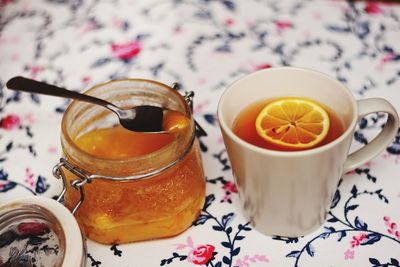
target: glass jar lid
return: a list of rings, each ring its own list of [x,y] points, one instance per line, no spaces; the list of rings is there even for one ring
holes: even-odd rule
[[[17,266],[21,267],[36,266],[77,267],[85,266],[86,261],[86,245],[77,222],[74,217],[68,209],[58,202],[52,199],[43,197],[36,196],[27,198],[17,199],[0,205],[0,266]]]

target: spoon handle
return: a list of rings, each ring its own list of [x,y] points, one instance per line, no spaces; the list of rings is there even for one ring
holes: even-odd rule
[[[116,106],[104,100],[87,95],[72,91],[52,85],[46,83],[33,80],[25,77],[18,76],[10,79],[6,84],[7,88],[14,90],[42,94],[67,98],[70,98],[104,106],[113,110]]]

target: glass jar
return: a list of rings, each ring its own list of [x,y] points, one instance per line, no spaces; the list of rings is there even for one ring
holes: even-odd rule
[[[137,79],[128,79],[109,82],[95,87],[85,93],[108,101],[122,108],[129,108],[139,105],[154,105],[181,112],[190,120],[189,126],[175,135],[173,141],[161,148],[148,154],[120,159],[107,159],[84,151],[76,142],[80,136],[95,129],[109,128],[119,124],[117,116],[103,107],[81,102],[72,102],[63,116],[61,140],[63,151],[65,157],[55,169],[55,174],[62,174],[65,186],[65,205],[73,211],[82,231],[88,238],[104,244],[121,243],[167,237],[176,235],[188,228],[197,217],[204,203],[205,195],[205,182],[198,142],[195,136],[195,125],[189,105],[184,97],[171,87],[154,81]],[[112,152],[114,140],[103,148]]]
[[[86,245],[80,231],[78,224],[68,209],[61,204],[49,198],[36,196],[13,200],[4,204],[0,205],[0,266],[43,266],[66,267],[83,267],[86,263]]]

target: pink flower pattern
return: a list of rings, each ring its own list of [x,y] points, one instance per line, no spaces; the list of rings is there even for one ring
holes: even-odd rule
[[[192,238],[190,236],[186,239],[186,243],[180,244],[176,244],[175,246],[177,250],[181,250],[187,248],[191,249],[190,250],[187,255],[183,257],[188,259],[187,260],[187,261],[196,265],[204,265],[208,263],[213,257],[213,254],[215,250],[214,246],[210,244],[205,244],[194,246]]]
[[[386,216],[383,217],[385,224],[388,228],[387,227],[387,232],[391,235],[395,236],[399,241],[400,239],[400,230],[398,228],[396,223],[391,221],[390,217]]]
[[[365,11],[366,12],[371,15],[376,15],[381,13],[382,12],[382,8],[381,10],[379,3],[374,2],[370,1],[372,2],[367,2],[367,3],[364,9]]]
[[[114,56],[122,60],[126,61],[130,60],[138,55],[142,49],[141,43],[138,41],[134,40],[126,43],[116,44],[118,43],[113,43],[111,47]]]
[[[36,183],[36,179],[35,181],[34,175],[31,169],[30,168],[26,168],[25,173],[25,181],[24,179],[25,184],[26,184],[33,190],[34,190]]]
[[[0,0],[0,7],[1,7],[14,2],[16,0]]]
[[[237,188],[235,183],[231,181],[227,181],[222,187],[225,193],[224,198],[223,196],[222,202],[226,202],[230,203],[232,202],[231,197],[232,199],[232,194],[237,194],[238,192]]]
[[[348,249],[347,249],[344,254],[345,261],[346,260],[350,260],[354,259],[354,250]]]
[[[238,191],[235,183],[231,181],[226,182],[223,186],[223,188],[225,192],[234,193],[238,193]]]
[[[275,24],[278,31],[279,32],[281,32],[285,30],[289,29],[293,27],[293,24],[291,22],[287,21],[276,21]]]
[[[268,263],[269,261],[266,256],[262,255],[257,255],[251,256],[247,255],[242,258],[244,259],[238,259],[235,266],[242,267],[247,267],[251,266],[252,263],[261,262],[263,262]]]
[[[207,245],[202,245],[198,246],[189,252],[188,257],[188,261],[197,265],[203,265],[207,263],[213,256],[213,253],[215,249],[215,247],[209,244],[205,244]]]
[[[13,130],[19,127],[21,123],[21,120],[19,116],[15,114],[9,114],[1,119],[1,128],[5,129],[6,130]]]
[[[263,63],[265,64],[260,64],[255,67],[255,70],[258,70],[270,68],[272,67],[272,65],[268,63]]]
[[[350,241],[351,243],[351,247],[354,248],[359,246],[363,240],[365,240],[367,236],[366,235],[365,233],[362,233],[358,236],[353,236],[352,240]]]

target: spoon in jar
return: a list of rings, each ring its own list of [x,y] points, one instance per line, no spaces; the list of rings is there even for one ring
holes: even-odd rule
[[[121,125],[128,130],[139,132],[156,133],[168,133],[163,128],[164,108],[150,105],[143,105],[134,107],[130,109],[122,109],[107,101],[88,95],[69,90],[45,83],[19,76],[10,79],[6,84],[7,88],[14,90],[60,97],[69,98],[103,106],[115,113],[118,117]]]

